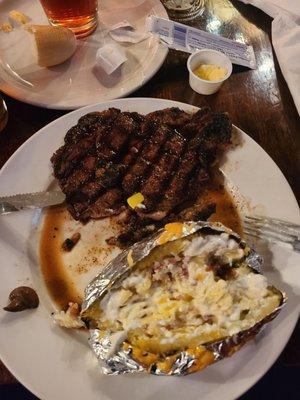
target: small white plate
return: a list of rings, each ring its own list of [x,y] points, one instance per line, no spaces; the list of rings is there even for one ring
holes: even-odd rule
[[[96,52],[104,43],[115,42],[108,36],[103,37],[103,26],[111,26],[126,19],[140,32],[144,32],[146,28],[146,19],[148,15],[154,15],[165,18],[169,18],[160,0],[99,0],[99,25],[96,31],[89,37],[78,40],[78,47],[73,57],[62,64],[51,68],[42,68],[32,62],[32,57],[28,47],[27,35],[20,27],[9,33],[0,32],[0,84],[1,90],[14,98],[31,104],[48,108],[61,109],[74,109],[101,101],[105,101],[126,96],[146,83],[160,68],[168,52],[167,46],[159,43],[158,38],[150,37],[138,44],[120,44],[125,51],[128,60],[116,71],[110,75],[96,67]],[[8,18],[8,13],[13,9],[23,12],[31,18],[31,22],[35,24],[49,24],[39,0],[0,0],[0,23],[6,22]]]
[[[276,246],[267,247],[264,252],[265,262],[264,272],[269,280],[276,286],[287,292],[289,302],[276,319],[266,326],[265,330],[252,342],[232,357],[209,367],[202,372],[182,377],[160,377],[145,375],[101,376],[87,342],[87,335],[62,329],[53,325],[50,315],[53,306],[41,278],[38,263],[29,239],[41,213],[27,211],[0,216],[0,248],[1,260],[0,305],[5,306],[10,291],[18,285],[27,285],[35,287],[39,295],[41,303],[38,309],[9,314],[0,308],[0,357],[17,379],[40,398],[44,400],[70,399],[75,400],[132,400],[173,400],[192,399],[211,400],[231,400],[238,397],[262,377],[278,357],[291,335],[299,314],[300,279],[299,256],[282,247]],[[148,113],[156,110],[174,106],[193,113],[197,108],[187,104],[158,99],[130,98],[93,105],[70,113],[47,125],[23,144],[4,166],[0,175],[1,195],[45,190],[53,180],[50,162],[51,155],[60,145],[67,130],[77,123],[78,118],[91,111],[101,111],[111,106],[126,111],[136,111],[140,113]],[[239,129],[243,145],[228,152],[222,169],[230,185],[242,197],[250,211],[296,222],[300,221],[298,205],[286,180],[276,165],[260,146]],[[95,268],[94,275],[98,272]]]

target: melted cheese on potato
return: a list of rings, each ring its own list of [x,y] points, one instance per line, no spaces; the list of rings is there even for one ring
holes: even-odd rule
[[[189,239],[180,240],[179,252],[166,253],[163,245],[160,250],[156,250],[155,256],[150,255],[151,264],[144,260],[134,268],[128,277],[121,283],[119,288],[111,290],[99,304],[102,312],[98,324],[100,328],[126,332],[129,342],[146,351],[165,353],[198,345],[230,335],[249,328],[262,319],[278,306],[280,301],[279,296],[269,287],[265,277],[252,271],[243,261],[244,251],[236,241],[224,233],[219,235],[194,235]],[[229,276],[224,276],[222,268],[228,268]],[[171,245],[176,249],[176,241]]]

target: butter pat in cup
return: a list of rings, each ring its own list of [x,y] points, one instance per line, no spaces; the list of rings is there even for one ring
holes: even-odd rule
[[[224,81],[228,79],[232,72],[232,64],[229,58],[224,54],[218,51],[206,49],[197,51],[191,54],[187,62],[187,67],[189,71],[189,84],[193,90],[200,94],[209,95],[217,92]]]

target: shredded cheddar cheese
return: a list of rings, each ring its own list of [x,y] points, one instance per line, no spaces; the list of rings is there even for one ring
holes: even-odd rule
[[[183,224],[180,222],[172,222],[174,223],[169,223],[165,225],[164,230],[158,240],[159,244],[163,244],[175,238],[179,238],[181,236],[183,229]]]
[[[127,261],[131,271],[115,290],[111,290],[100,302],[101,313],[97,323],[101,330],[109,329],[113,332],[123,332],[128,343],[134,348],[154,354],[168,354],[181,349],[193,348],[199,362],[195,367],[199,369],[213,361],[212,354],[205,352],[201,345],[224,337],[233,335],[244,329],[248,329],[264,318],[279,305],[280,298],[277,293],[271,290],[265,277],[252,271],[243,261],[244,251],[235,240],[226,233],[218,234],[196,235],[191,238],[176,239],[171,244],[181,243],[180,249],[171,252],[168,242],[160,247],[160,253],[155,252],[149,255],[150,263],[136,263],[133,268],[132,251],[127,252]],[[178,222],[166,225],[164,233],[179,236],[184,226]],[[225,272],[230,270],[233,275],[219,275],[220,265],[213,267],[211,263],[213,259],[226,261]],[[169,248],[167,254],[162,251],[165,247]]]

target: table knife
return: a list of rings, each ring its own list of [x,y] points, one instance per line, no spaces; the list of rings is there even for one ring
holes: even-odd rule
[[[56,190],[58,191],[47,191],[41,192],[20,194],[5,196],[0,197],[0,214],[5,214],[17,211],[39,208],[42,208],[55,205],[60,204],[65,201],[65,196],[62,191]]]

